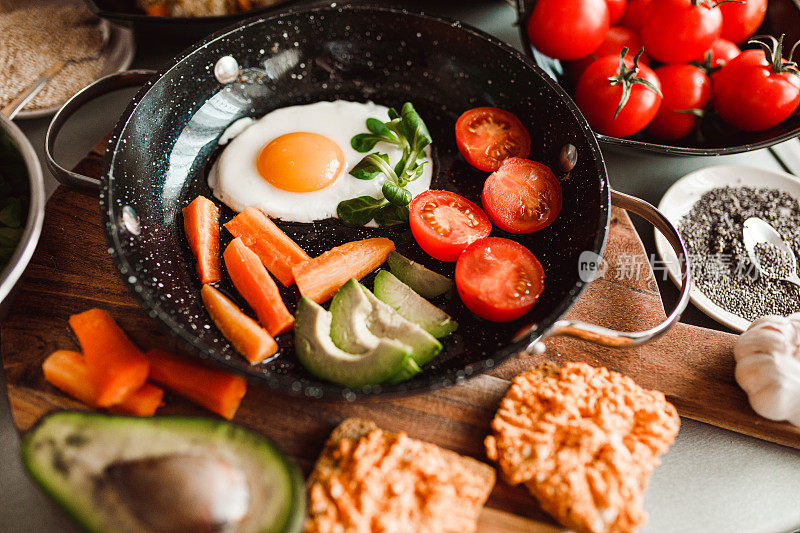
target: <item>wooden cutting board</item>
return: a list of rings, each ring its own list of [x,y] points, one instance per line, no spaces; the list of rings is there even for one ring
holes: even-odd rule
[[[405,398],[339,403],[291,398],[251,383],[235,421],[269,436],[297,460],[307,474],[331,429],[345,418],[355,416],[373,419],[379,426],[392,431],[404,430],[410,435],[486,461],[482,443],[498,403],[514,375],[542,361],[582,361],[625,373],[645,387],[663,391],[683,416],[784,445],[800,448],[800,428],[764,419],[754,413],[733,378],[735,335],[678,323],[664,338],[646,346],[623,351],[601,348],[575,340],[560,338],[548,341],[545,355],[512,357],[488,373],[447,389]],[[49,353],[60,348],[78,348],[67,324],[68,315],[93,307],[107,308],[131,337],[143,348],[162,347],[175,349],[175,342],[141,311],[121,281],[108,256],[96,196],[59,187],[48,203],[43,234],[7,320],[0,328],[0,348],[14,420],[20,432],[28,428],[42,415],[52,410],[85,408],[44,382],[40,364]],[[626,212],[614,208],[605,257],[610,266],[604,277],[593,282],[568,316],[623,330],[646,329],[664,319],[665,313],[646,254]],[[550,531],[556,528],[525,490],[498,482],[482,515],[480,531]],[[170,395],[160,413],[185,414],[209,414],[181,399]],[[78,166],[89,175],[99,175],[100,159],[97,150]]]

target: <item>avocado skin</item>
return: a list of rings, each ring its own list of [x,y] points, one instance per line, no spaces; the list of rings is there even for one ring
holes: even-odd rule
[[[273,522],[253,529],[261,533],[301,533],[306,513],[306,495],[303,475],[295,463],[266,438],[248,429],[225,421],[208,418],[170,415],[146,418],[77,411],[62,411],[44,416],[21,437],[21,460],[31,477],[47,495],[51,498],[86,531],[94,533],[117,533],[122,530],[104,526],[103,512],[94,505],[91,498],[90,483],[73,488],[66,479],[56,479],[57,472],[69,472],[69,464],[56,465],[55,472],[49,471],[47,462],[57,463],[59,455],[63,460],[63,450],[57,446],[81,447],[88,441],[84,430],[114,435],[126,430],[135,431],[137,427],[148,427],[150,431],[165,431],[176,437],[194,438],[196,442],[231,442],[238,453],[246,454],[254,461],[264,461],[284,474],[287,505]],[[125,530],[145,531],[139,523],[128,523]],[[53,456],[42,456],[48,447],[62,451]],[[111,457],[102,467],[115,462],[116,458]],[[137,441],[147,447],[148,439]],[[245,472],[248,477],[256,473]],[[64,431],[71,432],[62,438]]]

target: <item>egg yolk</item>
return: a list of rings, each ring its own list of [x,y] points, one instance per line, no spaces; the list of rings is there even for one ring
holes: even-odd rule
[[[257,156],[257,169],[263,179],[277,188],[291,192],[310,192],[325,188],[336,180],[344,166],[344,155],[338,144],[323,135],[307,132],[294,132],[277,137],[266,145]]]

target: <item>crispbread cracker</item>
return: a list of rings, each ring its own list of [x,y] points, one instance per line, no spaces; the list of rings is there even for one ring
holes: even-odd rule
[[[505,480],[511,484],[524,483],[543,508],[564,525],[582,532],[633,532],[647,521],[642,504],[649,477],[678,432],[679,420],[676,410],[665,399],[661,392],[644,390],[622,374],[580,363],[568,363],[559,369],[549,366],[530,370],[517,376],[505,396],[492,423],[493,434],[486,438],[487,455],[499,465]]]
[[[305,531],[338,531],[343,532],[368,531],[379,526],[382,531],[406,532],[413,522],[413,531],[468,533],[475,530],[477,517],[495,483],[495,473],[493,468],[472,458],[408,437],[403,433],[397,435],[382,431],[375,423],[368,420],[353,418],[344,421],[333,430],[307,482],[310,497],[309,516]],[[410,463],[399,462],[389,471],[385,481],[380,476],[367,481],[365,477],[353,477],[352,483],[340,492],[333,480],[342,475],[344,470],[353,467],[352,455],[371,442],[387,443],[386,451],[393,445],[408,445],[407,452],[414,455]],[[389,499],[396,498],[396,502],[379,500],[378,507],[373,507],[370,502],[359,501],[358,512],[355,508],[349,509],[359,515],[346,517],[333,504],[334,495],[350,497],[360,489],[371,485],[374,490],[376,481],[383,484],[378,488],[382,491],[391,488]],[[418,509],[416,503],[409,505],[414,520],[392,524],[384,512],[376,512],[374,517],[369,514],[370,507],[377,509],[382,505],[396,507],[409,502],[408,497],[419,498],[419,492],[439,490],[437,499]],[[383,486],[405,468],[426,470],[427,461],[435,461],[429,465],[437,476],[421,476],[415,486],[407,485],[408,477],[395,480],[401,487]]]

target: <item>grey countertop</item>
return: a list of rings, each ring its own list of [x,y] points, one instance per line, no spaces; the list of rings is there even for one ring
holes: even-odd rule
[[[713,531],[718,532],[785,532],[800,528],[800,451],[765,442],[684,418],[677,440],[653,476],[644,504],[651,517],[645,532]],[[0,512],[0,530],[27,532],[74,531],[70,521],[34,488],[23,472],[18,457],[19,445],[2,389],[0,396]],[[697,168],[724,163],[744,164],[781,170],[776,160],[768,150],[716,158],[679,158],[604,149],[612,185],[622,191],[630,193],[656,204],[669,186],[679,177]],[[59,158],[68,166],[75,163],[110,130],[131,94],[127,91],[110,95],[89,105],[75,116],[63,133],[57,150]],[[480,2],[444,3],[428,10],[440,12],[481,28],[516,46],[521,46],[514,20],[514,11],[502,0]],[[166,64],[172,56],[190,43],[184,40],[141,38],[133,67],[155,68]],[[19,121],[41,156],[47,120]],[[796,172],[800,172],[800,142],[792,140],[777,149]],[[690,305],[683,322],[724,330]],[[662,282],[661,288],[667,308],[676,300],[677,292],[669,282]],[[637,224],[648,251],[654,252],[652,228]],[[57,183],[45,170],[48,192],[53,191]]]

